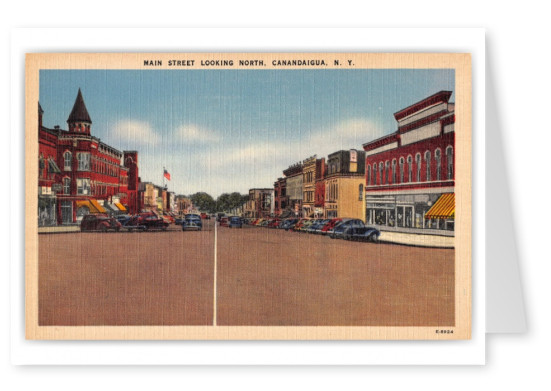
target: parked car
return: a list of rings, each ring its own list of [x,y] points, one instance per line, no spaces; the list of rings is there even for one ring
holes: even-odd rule
[[[187,214],[184,218],[182,225],[182,229],[183,231],[190,230],[194,230],[201,231],[202,229],[202,221],[200,215],[194,214]]]
[[[210,219],[210,215],[204,212],[203,211],[200,215],[201,219]]]
[[[220,222],[220,226],[223,226],[228,227],[229,225],[229,218],[226,216],[221,216],[219,222]]]
[[[311,226],[309,232],[312,233],[317,234],[321,233],[321,229],[328,223],[329,223],[330,219],[319,219],[318,221]]]
[[[153,212],[144,212],[138,214],[134,216],[125,224],[125,228],[129,228],[129,231],[133,229],[141,229],[146,230],[155,229],[168,230],[169,222],[162,217]]]
[[[228,227],[231,228],[233,227],[242,228],[243,223],[241,218],[238,216],[230,216],[228,220]]]
[[[322,228],[320,233],[323,235],[329,235],[333,233],[333,229],[339,224],[344,221],[347,221],[351,219],[343,218],[333,218]]]
[[[305,218],[301,218],[296,222],[292,228],[293,231],[298,231],[303,228],[302,227],[306,221],[308,221],[309,220]]]
[[[120,223],[124,226],[126,223],[132,219],[132,216],[127,214],[121,214],[123,215],[118,215],[114,218]]]
[[[177,225],[182,225],[184,220],[184,217],[186,216],[179,216],[175,218],[174,224]]]
[[[81,231],[100,231],[105,232],[109,230],[119,231],[122,225],[114,217],[110,217],[106,214],[88,214],[83,217],[81,223],[80,227]]]
[[[348,227],[344,232],[342,237],[346,240],[353,240],[362,241],[377,242],[380,236],[380,231],[371,227],[365,226],[363,227]]]
[[[337,225],[333,230],[333,231],[330,235],[331,239],[339,238],[343,238],[344,236],[345,231],[349,228],[358,228],[365,227],[365,225],[362,220],[356,219],[349,219],[351,220],[344,221]]]
[[[292,229],[294,226],[299,220],[295,218],[291,218],[284,221],[282,226],[280,227],[283,229],[287,231],[290,229]]]
[[[270,220],[270,221],[267,225],[268,228],[276,228],[278,227],[281,220],[277,219],[272,219],[274,220]]]

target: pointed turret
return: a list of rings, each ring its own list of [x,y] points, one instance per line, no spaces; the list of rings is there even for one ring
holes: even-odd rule
[[[70,132],[73,132],[90,134],[90,126],[92,122],[88,113],[80,88],[79,88],[77,96],[72,110],[69,116],[67,121]]]

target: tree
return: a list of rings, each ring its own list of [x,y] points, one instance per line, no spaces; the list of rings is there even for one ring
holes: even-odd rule
[[[198,192],[190,196],[190,198],[194,207],[201,211],[206,211],[210,213],[214,212],[216,208],[216,203],[212,197],[208,193],[202,192]]]

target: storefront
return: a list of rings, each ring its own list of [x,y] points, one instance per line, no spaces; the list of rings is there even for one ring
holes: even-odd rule
[[[442,230],[453,231],[454,227],[453,211],[454,209],[454,193],[435,194],[399,194],[391,196],[370,196],[366,197],[366,220],[367,224],[377,226],[382,229],[386,227],[392,228],[397,230],[420,229]]]

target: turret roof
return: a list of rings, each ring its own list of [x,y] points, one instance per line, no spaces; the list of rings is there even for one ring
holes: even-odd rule
[[[73,108],[69,116],[67,121],[68,123],[75,122],[87,122],[92,123],[92,122],[84,102],[80,88],[79,88],[77,97],[74,104]]]

